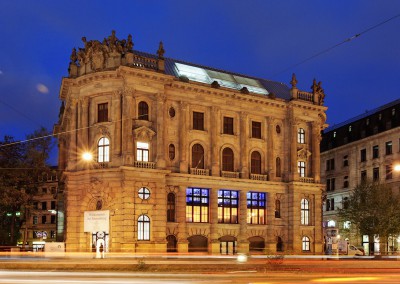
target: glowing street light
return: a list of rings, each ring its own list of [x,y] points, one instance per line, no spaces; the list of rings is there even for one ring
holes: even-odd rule
[[[93,157],[93,155],[89,152],[84,152],[82,155],[82,159],[85,161],[92,161]]]
[[[400,172],[400,164],[396,164],[395,166],[394,164],[394,171],[399,172]]]

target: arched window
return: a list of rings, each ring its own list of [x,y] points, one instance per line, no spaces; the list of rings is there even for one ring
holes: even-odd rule
[[[310,238],[306,236],[305,235],[302,239],[302,250],[305,251],[310,251]]]
[[[278,236],[277,238],[276,249],[277,252],[283,252],[283,243],[282,238]]]
[[[149,120],[149,110],[147,102],[141,101],[138,106],[138,119],[141,120]]]
[[[310,215],[309,206],[309,201],[305,198],[301,200],[301,224],[304,225],[309,225],[309,219]]]
[[[169,144],[169,158],[171,161],[175,159],[175,148],[174,144]]]
[[[251,153],[251,173],[254,174],[261,174],[261,154],[259,152],[255,151]]]
[[[150,218],[146,215],[140,215],[138,219],[138,240],[150,240]]]
[[[105,137],[102,137],[98,142],[98,162],[102,163],[105,162],[109,162],[110,155],[110,151],[109,147],[110,147],[109,143],[109,139]]]
[[[234,170],[234,154],[231,148],[224,148],[222,155],[222,171],[226,171],[233,172]]]
[[[299,144],[304,144],[305,142],[305,130],[303,128],[299,128],[298,131],[298,139],[297,139]]]
[[[171,192],[167,194],[167,222],[175,222],[175,194]]]
[[[195,144],[192,148],[192,168],[203,169],[204,169],[204,151],[203,147],[199,144]]]
[[[281,216],[280,211],[281,211],[280,207],[281,207],[280,201],[281,200],[277,199],[275,201],[275,218],[281,218]]]
[[[277,157],[276,160],[276,177],[281,177],[281,161],[279,157]]]

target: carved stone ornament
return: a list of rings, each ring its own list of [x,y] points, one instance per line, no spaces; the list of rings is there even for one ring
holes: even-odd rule
[[[108,128],[107,128],[103,126],[102,126],[98,128],[98,133],[99,133],[103,136],[111,137],[109,136],[111,136],[109,131]]]
[[[301,160],[306,161],[312,154],[311,152],[304,148],[302,148],[298,150],[297,155],[298,159]]]
[[[145,126],[141,126],[141,127],[134,129],[134,136],[136,140],[149,141],[151,141],[153,137],[156,133],[152,130],[149,128]]]

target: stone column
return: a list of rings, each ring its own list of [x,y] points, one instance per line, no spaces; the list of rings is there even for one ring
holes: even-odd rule
[[[186,219],[186,187],[184,186],[180,186],[178,190],[176,202],[176,220],[178,223],[177,245],[177,249],[179,253],[187,253],[188,251],[188,239]]]
[[[247,230],[247,192],[246,190],[243,190],[239,191],[239,213],[238,211],[239,217],[239,221],[238,219],[240,226],[238,240],[238,247],[237,252],[240,253],[248,253],[249,251],[249,244]]]
[[[210,127],[211,133],[210,137],[211,155],[211,161],[212,165],[211,169],[212,173],[212,176],[220,176],[220,141],[220,108],[216,106],[212,106],[211,109],[211,115],[210,115],[212,123],[210,123]]]
[[[157,119],[157,168],[161,169],[165,169],[166,165],[165,154],[165,144],[164,129],[165,113],[166,115],[165,104],[166,96],[163,94],[159,93],[157,96],[157,114],[158,112]]]
[[[210,206],[209,210],[210,224],[210,239],[209,241],[210,245],[209,252],[212,254],[219,254],[220,252],[220,244],[218,230],[218,190],[217,188],[214,188],[210,189],[210,198],[209,202]]]
[[[290,172],[291,180],[296,182],[299,178],[298,168],[297,161],[297,136],[298,126],[296,121],[293,117],[291,120],[290,118],[290,127],[291,131],[289,135],[290,139],[290,150],[289,148],[290,156]]]
[[[271,117],[267,117],[265,121],[266,125],[267,133],[266,141],[267,139],[267,148],[266,146],[267,158],[266,165],[268,176],[268,180],[273,181],[275,180],[275,175],[276,171],[275,167],[276,167],[275,163],[274,150],[274,138],[273,140],[274,134],[274,127],[273,123],[274,121]]]
[[[183,173],[188,173],[188,163],[187,154],[188,150],[187,139],[187,134],[189,130],[189,122],[190,116],[188,110],[188,106],[186,102],[181,102],[180,107],[181,107],[180,118],[180,134],[179,132],[180,138],[180,172]]]
[[[249,168],[248,170],[249,159],[247,143],[248,137],[248,128],[247,121],[248,114],[245,112],[241,112],[240,115],[240,152],[241,160],[240,158],[241,168],[241,174],[242,178],[244,178],[248,179],[249,177]]]
[[[69,150],[67,153],[67,169],[65,170],[71,170],[75,169],[77,162],[78,156],[77,151],[77,147],[78,135],[77,131],[72,131],[78,129],[79,126],[78,121],[78,103],[77,99],[72,99],[71,104],[71,105],[67,111],[68,113],[68,129],[66,130],[71,131],[70,135],[66,136],[69,138],[69,141],[65,144],[69,145]]]
[[[123,164],[129,165],[133,164],[133,157],[134,159],[133,150],[133,139],[132,128],[133,110],[134,108],[132,96],[132,90],[129,89],[125,89],[123,98],[122,123],[123,126],[122,131],[122,152],[124,157],[123,160]]]
[[[88,97],[84,97],[86,98],[81,98],[79,101],[79,114],[78,112],[79,120],[78,127],[79,131],[78,142],[81,148],[83,148],[86,152],[90,148],[88,144],[88,135],[89,131],[88,124],[88,109],[89,101]]]
[[[315,184],[320,182],[320,148],[321,132],[321,128],[319,123],[317,122],[313,122],[312,125],[312,154],[312,168],[314,180]]]
[[[109,120],[113,122],[114,122],[114,140],[113,147],[110,148],[111,152],[110,153],[110,161],[113,162],[117,162],[112,160],[119,158],[120,160],[122,152],[121,145],[122,124],[121,120],[122,116],[121,110],[122,112],[121,105],[122,103],[121,90],[116,90],[118,91],[114,91],[111,102],[111,105],[109,109]],[[110,128],[110,132],[112,131]]]

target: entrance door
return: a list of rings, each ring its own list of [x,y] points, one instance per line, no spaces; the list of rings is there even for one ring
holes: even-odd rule
[[[229,254],[235,254],[237,245],[236,238],[231,236],[224,236],[219,239],[220,241],[220,253],[228,255]]]
[[[108,244],[109,234],[103,231],[98,231],[100,232],[93,232],[92,235],[92,252],[96,252],[96,257],[100,258],[104,257],[104,253],[108,252]]]

